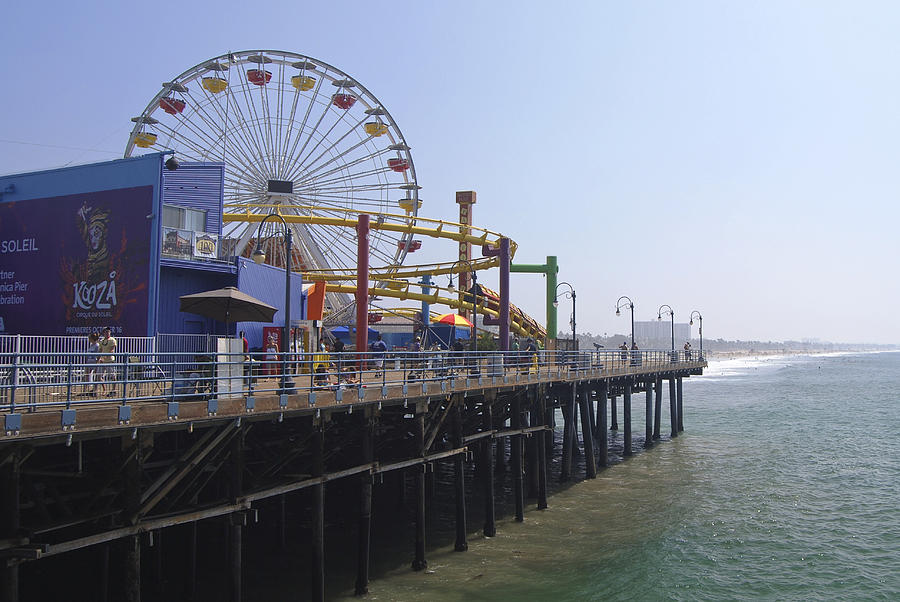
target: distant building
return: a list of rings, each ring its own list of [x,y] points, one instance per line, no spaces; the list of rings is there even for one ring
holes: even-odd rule
[[[639,347],[646,349],[665,349],[670,348],[672,336],[672,324],[668,319],[648,321],[635,321],[634,326],[635,341]],[[690,341],[691,327],[688,323],[676,323],[674,325],[674,337],[676,349],[680,349],[686,341]]]

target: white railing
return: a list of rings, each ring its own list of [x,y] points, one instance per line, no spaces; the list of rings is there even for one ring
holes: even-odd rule
[[[113,363],[99,363],[82,348],[65,355],[57,351],[44,355],[31,350],[26,353],[0,353],[0,412],[35,411],[43,407],[69,408],[114,400],[124,405],[136,402],[211,399],[259,394],[306,393],[323,389],[340,390],[358,388],[404,386],[404,394],[409,386],[445,382],[444,390],[452,390],[460,378],[470,386],[531,381],[535,379],[568,380],[575,378],[598,378],[623,374],[637,375],[702,365],[703,359],[698,352],[650,350],[634,351],[605,350],[576,352],[562,351],[520,351],[498,352],[448,351],[367,353],[300,353],[271,355],[256,353],[247,355],[186,351],[115,353]]]

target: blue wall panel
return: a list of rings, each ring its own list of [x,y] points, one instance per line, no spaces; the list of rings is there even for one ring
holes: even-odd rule
[[[236,276],[232,274],[168,267],[164,266],[161,270],[159,312],[160,319],[158,332],[168,334],[172,333],[209,334],[225,334],[225,325],[198,315],[180,312],[180,296],[236,285]]]
[[[207,211],[206,222],[206,232],[221,234],[222,228],[223,195],[224,189],[224,165],[220,163],[182,163],[177,171],[163,170],[163,203],[203,210]]]
[[[262,326],[282,326],[284,322],[285,292],[285,276],[284,269],[266,265],[257,265],[253,261],[243,258],[238,259],[238,289],[262,301],[279,309],[271,324],[255,323],[238,323],[238,330],[244,330],[251,348],[257,348],[262,346]],[[302,276],[295,272],[291,279],[291,321],[305,319],[305,305],[302,293]]]

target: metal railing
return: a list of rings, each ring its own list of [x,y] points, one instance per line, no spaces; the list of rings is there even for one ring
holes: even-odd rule
[[[33,412],[45,408],[64,408],[114,402],[124,405],[138,402],[216,399],[240,396],[370,388],[404,387],[443,382],[446,390],[452,390],[459,379],[466,379],[465,386],[520,382],[538,379],[565,379],[598,377],[661,371],[704,362],[699,352],[651,350],[632,351],[610,350],[588,351],[519,351],[497,352],[448,351],[365,353],[304,353],[278,354],[278,360],[265,353],[215,354],[204,348],[202,353],[183,351],[115,353],[113,362],[96,362],[81,349],[59,362],[60,353],[0,353],[0,412]],[[284,364],[288,370],[290,390],[286,391],[281,372]]]

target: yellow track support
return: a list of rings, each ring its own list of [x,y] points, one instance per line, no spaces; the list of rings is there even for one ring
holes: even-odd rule
[[[485,257],[471,260],[469,265],[452,262],[404,266],[385,266],[370,268],[370,279],[382,285],[369,288],[368,295],[406,300],[426,301],[456,309],[474,310],[473,304],[464,302],[456,298],[441,296],[442,289],[434,284],[429,286],[436,291],[427,295],[410,291],[409,286],[419,286],[404,279],[429,275],[433,276],[472,270],[484,270],[499,266],[499,257]],[[502,235],[479,227],[420,217],[411,218],[406,215],[383,213],[371,214],[370,228],[468,243],[480,246],[487,244],[498,247]],[[261,222],[269,212],[279,213],[288,223],[356,228],[358,215],[346,209],[346,218],[322,214],[323,210],[334,214],[338,209],[291,205],[292,211],[304,211],[308,214],[284,213],[282,205],[252,204],[226,204],[222,222]],[[343,281],[355,281],[357,276],[354,270],[337,269],[333,270],[311,270],[303,273],[304,280],[329,282],[327,291],[356,295],[356,285],[339,284]],[[543,330],[536,332],[511,315],[511,327],[514,334],[542,339],[546,334]],[[499,318],[498,312],[479,304],[478,313]],[[517,245],[510,240],[510,259],[514,256]]]
[[[411,291],[407,288],[400,290],[384,288],[369,287],[368,296],[388,297],[400,300],[426,301],[432,304],[445,305],[453,309],[475,310],[474,305],[456,298],[441,296],[444,290],[440,288],[433,293],[424,294]],[[534,331],[511,314],[511,329],[516,335],[543,339],[547,334],[542,330]],[[350,285],[328,284],[328,291],[351,294],[355,294],[357,287]],[[500,313],[482,304],[478,304],[477,312],[482,316],[487,315],[498,318]],[[409,286],[419,286],[410,282]],[[437,288],[432,284],[430,288]]]

